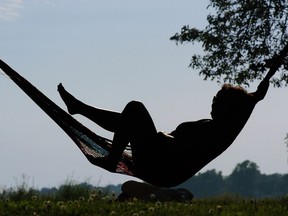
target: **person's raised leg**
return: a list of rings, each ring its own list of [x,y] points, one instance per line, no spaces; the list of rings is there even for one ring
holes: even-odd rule
[[[73,96],[68,92],[65,89],[61,83],[58,86],[58,91],[62,99],[66,105],[69,113],[73,115],[74,114],[80,114],[86,117],[91,120],[97,124],[101,127],[109,131],[114,132],[116,131],[119,126],[121,113],[116,112],[97,108],[86,104],[80,101]]]
[[[157,132],[151,117],[147,110],[141,102],[133,101],[127,104],[122,113],[105,110],[93,107],[85,104],[77,99],[65,90],[63,86],[59,83],[58,90],[63,100],[67,106],[68,110],[71,114],[79,114],[83,115],[105,129],[115,133],[114,136],[111,150],[108,157],[107,165],[103,165],[107,169],[113,172],[116,168],[119,160],[124,150],[130,141],[132,148],[133,160],[135,159],[136,163],[141,166],[145,163],[143,159],[151,149],[149,146],[153,143],[153,139],[155,139]],[[102,164],[106,164],[105,159]]]
[[[121,114],[121,125],[117,131],[115,132],[112,144],[112,147],[108,157],[112,169],[116,169],[117,164],[122,154],[129,142],[131,143],[132,150],[133,160],[137,165],[142,166],[145,162],[145,158],[147,158],[147,153],[151,150],[150,145],[153,145],[157,132],[154,124],[150,115],[144,105],[140,102],[134,101],[130,101],[126,106]]]

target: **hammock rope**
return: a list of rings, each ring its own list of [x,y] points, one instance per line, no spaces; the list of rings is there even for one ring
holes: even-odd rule
[[[93,160],[95,159],[108,156],[112,143],[112,141],[106,138],[99,136],[83,125],[62,109],[40,91],[28,81],[9,66],[1,60],[0,61],[1,67],[5,74],[21,88],[42,110],[63,129],[66,133],[75,143],[90,162],[93,161],[93,164],[101,167],[101,164],[97,164],[97,160]],[[134,176],[134,167],[131,154],[127,151],[124,151],[120,160],[117,166],[116,173]]]

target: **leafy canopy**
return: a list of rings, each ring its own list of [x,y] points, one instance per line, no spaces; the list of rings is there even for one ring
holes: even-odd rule
[[[249,83],[263,78],[263,77],[272,64],[277,53],[279,53],[288,41],[287,27],[288,15],[288,0],[210,0],[208,7],[212,12],[207,17],[208,24],[205,29],[201,30],[195,28],[191,28],[187,25],[183,26],[180,32],[169,38],[178,44],[199,42],[202,44],[204,55],[193,54],[189,67],[200,70],[200,75],[204,76],[204,80],[208,79],[233,83],[249,85]],[[288,85],[288,59],[285,58],[281,70],[272,80],[275,86],[279,87]]]

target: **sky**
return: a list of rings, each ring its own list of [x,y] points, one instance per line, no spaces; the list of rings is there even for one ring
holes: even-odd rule
[[[188,67],[192,54],[201,52],[201,46],[177,45],[168,39],[186,25],[201,28],[206,27],[206,21],[208,0],[183,1],[161,0],[156,1],[114,0],[0,0],[0,58],[27,79],[47,96],[62,108],[66,109],[57,92],[57,86],[61,81],[66,89],[83,101],[91,105],[121,112],[129,100],[141,100],[149,111],[158,130],[170,132],[182,122],[210,118],[211,104],[212,99],[221,86],[214,81],[203,81],[198,72]],[[69,180],[80,182],[86,181],[94,185],[120,184],[133,178],[122,175],[110,173],[89,163],[74,143],[48,116],[7,77],[0,75],[0,187],[15,187],[22,183],[24,179],[29,186],[37,188],[59,186]],[[256,163],[263,174],[288,173],[287,152],[284,139],[288,130],[288,88],[278,89],[271,87],[265,99],[258,104],[245,127],[232,145],[222,154],[202,169],[201,172],[213,169],[221,171],[223,175],[229,175],[238,163],[248,159]],[[112,138],[113,134],[107,132],[88,120],[80,116],[74,117],[101,136]],[[254,83],[246,90],[254,92],[258,83]]]

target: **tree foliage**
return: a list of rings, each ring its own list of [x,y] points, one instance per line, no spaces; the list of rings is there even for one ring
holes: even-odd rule
[[[197,197],[218,196],[216,195],[230,194],[239,195],[245,197],[263,198],[266,197],[279,197],[283,196],[288,195],[288,174],[273,174],[269,175],[261,173],[257,164],[248,160],[246,160],[241,163],[237,164],[232,173],[228,176],[223,176],[221,172],[217,172],[213,169],[196,175],[181,185],[179,187],[184,187],[190,190]]]
[[[207,17],[208,24],[205,29],[201,30],[196,28],[191,28],[187,25],[183,26],[180,32],[169,38],[179,44],[201,42],[203,49],[204,55],[194,54],[191,60],[190,67],[200,70],[200,75],[204,76],[204,80],[209,79],[247,85],[257,79],[262,79],[265,73],[271,66],[275,58],[278,54],[288,42],[287,26],[288,18],[288,0],[210,0],[209,8],[211,9],[211,13]],[[276,87],[288,86],[288,58],[285,58],[281,70],[272,81]]]
[[[231,174],[227,179],[228,184],[231,191],[238,194],[246,194],[246,196],[254,196],[255,191],[254,188],[258,185],[256,185],[260,176],[260,172],[256,163],[252,162],[248,160],[245,160],[244,162],[237,164],[235,168]]]

